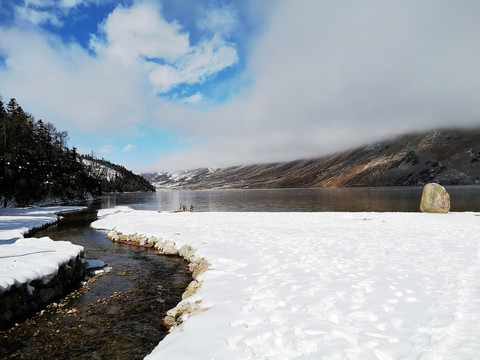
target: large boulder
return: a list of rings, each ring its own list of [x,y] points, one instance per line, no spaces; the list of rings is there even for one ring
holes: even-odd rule
[[[420,209],[421,212],[436,213],[448,213],[450,209],[450,197],[448,193],[443,186],[435,183],[427,183],[424,187],[421,200]]]

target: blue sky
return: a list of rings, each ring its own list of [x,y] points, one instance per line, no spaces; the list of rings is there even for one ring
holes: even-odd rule
[[[480,24],[480,3],[473,1],[452,2],[431,0],[402,2],[377,0],[353,1],[223,0],[0,0],[0,95],[7,100],[12,97],[37,118],[54,123],[56,127],[69,132],[71,146],[121,164],[138,172],[186,169],[203,166],[222,166],[315,157],[404,133],[443,127],[480,125]]]

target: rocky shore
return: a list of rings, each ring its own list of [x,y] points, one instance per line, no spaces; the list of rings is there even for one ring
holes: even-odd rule
[[[21,320],[55,300],[63,297],[74,289],[84,277],[85,273],[85,261],[83,251],[81,254],[65,263],[60,266],[57,273],[49,280],[45,279],[39,279],[19,284],[13,286],[7,291],[0,293],[0,329],[4,329]]]
[[[34,231],[58,221],[62,214],[71,213],[83,210],[83,207],[56,207],[13,208],[1,209],[0,214],[0,245],[1,249],[0,264],[0,329],[4,329],[25,318],[30,314],[44,307],[53,301],[64,296],[69,292],[83,279],[87,262],[84,257],[83,248],[66,241],[54,241],[48,238],[25,238],[26,234],[30,234]]]
[[[176,256],[180,256],[189,263],[188,267],[192,274],[193,281],[191,281],[182,296],[182,301],[175,307],[167,311],[165,318],[163,320],[164,324],[168,327],[170,332],[181,326],[184,321],[190,317],[208,310],[208,308],[203,308],[199,301],[191,302],[187,300],[191,295],[195,294],[202,284],[202,282],[197,280],[198,276],[209,269],[210,265],[206,259],[195,256],[196,249],[188,245],[184,245],[178,248],[176,243],[173,241],[153,236],[148,237],[144,235],[135,233],[133,234],[125,234],[114,229],[106,235],[111,241],[121,243],[155,249],[159,254]]]

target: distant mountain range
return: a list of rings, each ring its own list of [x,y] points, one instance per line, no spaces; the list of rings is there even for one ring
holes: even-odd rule
[[[141,174],[158,189],[222,189],[245,188],[300,188],[323,187],[363,187],[423,185],[429,182],[435,182],[445,185],[461,185],[480,184],[480,128],[466,130],[440,130],[427,133],[406,135],[392,140],[337,153],[322,158],[222,168],[204,168],[173,173],[166,172]]]

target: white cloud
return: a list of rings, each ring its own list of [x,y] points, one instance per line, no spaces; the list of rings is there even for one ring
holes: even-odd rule
[[[137,145],[127,144],[123,149],[124,152],[127,152],[133,149],[137,148]]]
[[[192,46],[189,41],[189,34],[182,31],[177,22],[170,23],[161,17],[159,8],[150,2],[140,2],[129,8],[119,6],[111,13],[101,27],[102,36],[92,36],[90,46],[97,54],[108,59],[118,59],[127,66],[142,64],[143,68],[150,73],[148,77],[156,92],[164,93],[181,84],[189,84],[202,83],[210,76],[238,62],[238,56],[234,45],[223,40],[215,34],[210,40],[203,40]]]
[[[49,23],[55,26],[60,27],[62,23],[57,16],[50,12],[37,10],[27,7],[16,7],[15,11],[17,18],[30,22],[36,25],[40,25],[42,24]]]
[[[102,56],[94,56],[74,42],[65,44],[57,37],[31,27],[25,29],[0,27],[0,51],[4,57],[6,66],[0,72],[0,81],[4,94],[15,97],[37,117],[55,121],[58,128],[87,131],[91,129],[101,132],[114,128],[131,134],[137,123],[147,122],[157,101],[153,96],[152,85],[148,83],[148,74],[160,65],[142,60],[141,56],[166,59],[174,63],[173,79],[160,79],[154,76],[155,84],[163,89],[177,85],[181,82],[192,83],[205,81],[207,77],[231,64],[236,57],[236,52],[230,45],[215,37],[209,41],[205,40],[195,46],[190,46],[188,34],[181,32],[178,24],[166,22],[152,3],[139,3],[131,8],[117,7],[103,25],[105,42],[100,42],[98,38],[91,41]],[[199,100],[198,95],[189,100]]]
[[[200,92],[196,92],[196,93],[192,95],[187,97],[183,97],[181,100],[182,103],[189,104],[193,105],[201,103],[203,101],[203,97],[201,93]]]
[[[230,44],[222,40],[215,35],[211,40],[205,40],[196,45],[191,51],[187,53],[172,64],[152,66],[152,70],[149,76],[150,81],[155,87],[158,92],[163,93],[167,92],[179,84],[189,84],[202,83],[209,77],[220,71],[233,65],[238,62],[238,56],[235,48]]]
[[[91,47],[98,53],[107,57],[117,58],[127,65],[131,65],[139,61],[143,57],[171,60],[175,59],[189,52],[189,35],[181,32],[180,26],[175,23],[169,23],[160,16],[159,8],[152,3],[138,3],[130,8],[119,6],[111,13],[101,27],[103,37],[93,36],[91,42]]]
[[[66,9],[74,8],[80,5],[87,5],[91,3],[102,4],[106,4],[104,3],[115,1],[113,0],[24,0],[24,5],[27,7],[48,8],[52,8],[56,6],[61,8]]]
[[[224,36],[228,36],[238,27],[238,23],[236,11],[234,7],[226,5],[221,7],[209,7],[202,10],[200,16],[196,21],[197,27],[202,30],[208,30],[215,34],[220,34]]]
[[[59,5],[65,8],[72,8],[77,6],[85,2],[86,1],[80,0],[61,0]]]
[[[25,6],[47,7],[50,6],[54,5],[54,0],[25,0]]]
[[[25,31],[12,29],[8,30],[0,28],[0,51],[7,55],[5,60],[6,68],[0,72],[0,80],[2,91],[9,96],[15,96],[20,103],[37,117],[55,121],[58,128],[87,131],[94,129],[101,132],[114,127],[130,131],[139,122],[146,118],[149,98],[145,96],[141,70],[134,68],[127,69],[119,64],[90,57],[86,51],[73,43],[66,45],[62,43],[55,37],[35,32],[31,29]]]
[[[15,3],[12,7],[15,12],[15,20],[18,25],[23,25],[24,21],[40,27],[48,23],[58,28],[63,28],[66,16],[72,13],[71,10],[82,5],[86,7],[92,4],[101,5],[99,4],[105,5],[106,3],[115,1],[117,0],[23,0],[25,1]]]

